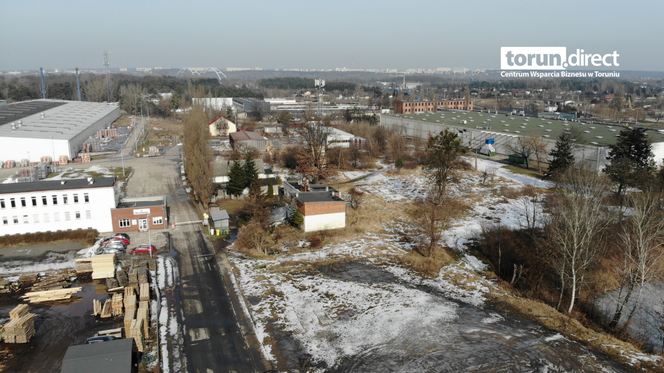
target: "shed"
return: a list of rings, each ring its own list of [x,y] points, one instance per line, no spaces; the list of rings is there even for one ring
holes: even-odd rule
[[[229,137],[231,146],[235,149],[238,144],[244,144],[245,146],[254,148],[260,151],[266,151],[269,147],[269,143],[267,139],[261,135],[255,132],[243,131],[231,133],[230,132]]]
[[[220,234],[229,234],[229,216],[226,210],[218,210],[210,212],[210,216],[213,222],[212,227],[216,230],[220,232]]]
[[[102,373],[134,373],[138,371],[134,352],[133,341],[132,337],[105,342],[70,346],[67,350],[63,360],[61,373],[85,373],[89,372]]]

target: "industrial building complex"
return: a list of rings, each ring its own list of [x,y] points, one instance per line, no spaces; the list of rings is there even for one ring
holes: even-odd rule
[[[0,107],[0,161],[13,161],[18,162],[23,159],[27,159],[31,162],[41,162],[47,159],[57,161],[62,157],[67,157],[68,162],[76,157],[81,150],[85,141],[99,130],[104,129],[120,117],[120,108],[114,104],[44,99],[8,104]]]

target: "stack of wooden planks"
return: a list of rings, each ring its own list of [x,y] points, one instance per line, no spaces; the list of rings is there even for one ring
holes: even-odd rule
[[[4,341],[7,343],[27,343],[35,335],[34,320],[35,314],[29,313],[29,309],[27,304],[21,304],[14,308],[10,313],[11,320],[4,326],[3,333]]]
[[[150,301],[150,287],[148,283],[143,283],[139,285],[140,295],[140,301]]]
[[[25,294],[21,298],[26,300],[31,303],[36,303],[40,302],[62,300],[66,299],[70,299],[72,295],[78,292],[83,288],[80,287],[73,288],[68,288],[52,290],[34,292],[30,292]]]
[[[113,316],[117,316],[123,314],[123,295],[118,293],[114,294],[113,293],[112,302],[112,312]]]
[[[93,272],[92,262],[92,258],[81,258],[77,259],[73,259],[76,264],[76,269],[77,273],[89,273]]]
[[[67,274],[59,273],[55,273],[47,276],[35,283],[33,285],[30,289],[32,291],[42,291],[60,289],[70,286],[69,281],[69,277]]]
[[[102,255],[97,255],[91,258],[92,268],[93,269],[92,276],[93,279],[104,279],[109,277],[114,278],[115,274],[116,259],[115,254],[104,254]]]
[[[143,330],[142,319],[134,319],[131,324],[130,331],[128,337],[133,338],[136,344],[138,352],[145,352],[145,347]]]
[[[150,326],[149,321],[149,309],[143,304],[140,305],[137,311],[136,318],[136,319],[140,319],[142,323],[143,329],[143,336],[146,337],[149,335],[149,330]]]
[[[107,299],[104,303],[103,308],[102,308],[100,317],[103,318],[110,318],[112,315],[111,311],[112,301],[111,299]]]
[[[93,299],[93,315],[96,316],[100,314],[102,310],[101,301],[96,299]]]
[[[124,324],[125,330],[125,334],[128,338],[131,328],[132,322],[135,318],[136,314],[136,310],[134,309],[127,309],[125,313]]]

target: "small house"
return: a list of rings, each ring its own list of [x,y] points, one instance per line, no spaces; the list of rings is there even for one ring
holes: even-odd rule
[[[225,117],[221,115],[211,121],[208,125],[211,137],[226,136],[237,131],[237,127],[236,124]]]
[[[259,151],[264,151],[268,150],[270,144],[268,140],[264,137],[258,133],[254,132],[244,131],[239,131],[230,134],[229,137],[231,146],[235,149],[239,146],[243,145],[249,148],[253,148]]]
[[[304,183],[295,181],[285,181],[282,189],[284,197],[295,205],[302,214],[304,218],[304,222],[303,231],[308,232],[331,229],[345,228],[345,202],[341,197],[341,193],[333,188],[326,185]]]
[[[230,232],[229,223],[229,216],[226,210],[214,210],[210,212],[210,217],[212,221],[212,226],[218,234],[227,234]]]

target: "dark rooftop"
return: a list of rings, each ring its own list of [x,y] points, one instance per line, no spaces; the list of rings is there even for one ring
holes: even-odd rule
[[[104,177],[100,178],[93,178],[91,183],[86,179],[47,180],[33,182],[13,183],[0,184],[0,194],[11,193],[54,190],[75,189],[95,188],[100,187],[110,187],[114,185],[116,178],[114,177]]]
[[[237,132],[231,133],[230,136],[234,141],[257,140],[262,141],[266,141],[268,140],[258,133],[254,132],[243,131],[239,131]]]
[[[67,350],[62,365],[61,373],[81,373],[85,372],[106,373],[132,373],[133,338],[125,338],[106,342],[71,346]]]
[[[303,203],[324,202],[338,202],[344,200],[329,192],[324,191],[320,192],[316,191],[311,191],[309,192],[299,192],[297,197],[295,199]]]
[[[4,105],[0,107],[0,125],[2,125],[22,119],[28,116],[36,114],[65,104],[65,101],[56,102],[54,101],[27,101],[25,102],[21,102]]]
[[[118,204],[117,208],[138,208],[142,207],[163,206],[164,204],[164,200],[162,199],[158,200],[154,199],[156,200],[144,201],[132,201],[128,202],[122,201]]]

